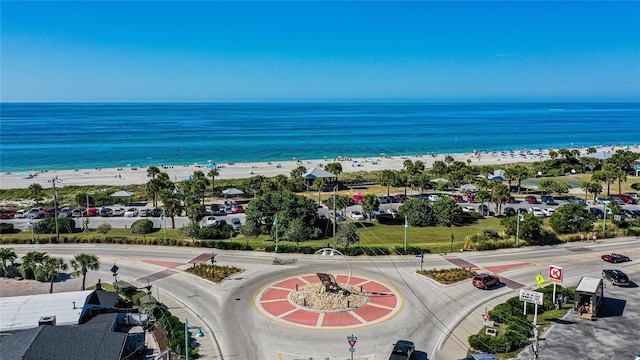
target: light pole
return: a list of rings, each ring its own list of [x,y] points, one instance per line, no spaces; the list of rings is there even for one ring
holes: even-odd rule
[[[198,326],[190,326],[188,325],[188,321],[189,320],[185,319],[185,348],[186,360],[189,360],[189,330],[192,329],[198,329],[198,333],[195,336],[199,338],[205,337],[200,327]]]
[[[406,256],[407,252],[407,230],[409,226],[407,219],[407,217],[405,214],[404,232],[404,253]]]
[[[277,254],[278,250],[278,213],[275,214],[275,219],[273,223],[275,226],[275,231],[276,235],[275,242],[275,251]]]
[[[516,236],[516,240],[515,247],[518,248],[520,247],[519,238],[519,227],[520,221],[524,221],[524,217],[522,214],[518,213],[517,216],[517,223]]]
[[[603,226],[603,239],[606,238],[606,225],[607,207],[607,203],[604,203],[604,209]]]
[[[454,234],[452,232],[451,237],[451,244],[450,253],[454,252],[453,251],[454,238]]]
[[[161,220],[163,221],[164,233],[164,243],[166,246],[167,242],[167,236],[166,219],[166,213],[164,208],[163,211],[160,221]]]
[[[313,254],[318,254],[320,253],[324,256],[335,256],[336,253],[342,256],[345,260],[347,264],[348,270],[348,277],[344,287],[346,290],[348,286],[352,275],[352,272],[350,264],[346,256],[342,253],[336,249],[326,247],[328,248],[323,248],[318,250]]]
[[[34,229],[34,223],[33,218],[31,215],[29,218],[29,224],[31,228],[31,243],[34,244],[35,244]]]

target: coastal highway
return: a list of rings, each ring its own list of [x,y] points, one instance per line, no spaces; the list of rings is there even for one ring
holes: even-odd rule
[[[197,314],[212,336],[199,341],[218,341],[223,359],[278,359],[279,354],[294,354],[300,358],[315,356],[349,357],[347,336],[353,334],[358,337],[356,356],[375,355],[380,359],[388,357],[394,342],[399,339],[411,339],[421,354],[427,353],[430,359],[444,360],[461,358],[466,354],[467,338],[449,338],[449,347],[444,351],[442,347],[449,334],[470,312],[501,295],[517,294],[519,288],[535,286],[535,275],[545,275],[549,264],[565,267],[564,287],[575,285],[582,276],[599,276],[602,269],[611,266],[600,259],[601,254],[613,251],[624,253],[634,259],[640,259],[640,238],[621,238],[595,242],[575,243],[550,247],[531,247],[484,252],[427,255],[421,265],[420,258],[409,256],[352,257],[347,263],[341,256],[329,257],[318,255],[280,254],[215,250],[217,265],[235,266],[245,270],[216,285],[180,270],[190,266],[190,260],[207,258],[211,250],[154,246],[120,246],[96,244],[22,245],[10,246],[21,256],[31,250],[45,251],[51,255],[69,259],[81,252],[100,255],[101,271],[89,272],[87,283],[95,283],[99,278],[109,283],[113,275],[108,271],[115,262],[120,267],[118,278],[142,287],[149,283],[176,298]],[[387,284],[397,291],[403,305],[396,315],[375,325],[333,330],[318,330],[284,324],[260,313],[254,305],[254,297],[263,287],[285,278],[319,272],[347,274],[349,264],[353,274]],[[480,272],[495,272],[506,285],[487,291],[474,288],[469,280],[445,287],[415,273],[422,264],[424,269],[453,267],[455,264],[470,264]],[[616,265],[628,273],[639,272],[640,261]]]

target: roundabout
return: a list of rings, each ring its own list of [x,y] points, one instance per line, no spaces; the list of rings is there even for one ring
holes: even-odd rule
[[[283,279],[269,284],[260,289],[254,297],[253,304],[256,310],[265,317],[281,324],[295,327],[320,330],[329,329],[352,329],[375,325],[379,324],[392,318],[401,310],[404,304],[404,300],[400,293],[393,287],[374,280],[363,277],[351,277],[346,294],[341,291],[337,292],[327,291],[318,274],[306,274]],[[340,274],[333,275],[336,284],[346,284],[348,276]]]

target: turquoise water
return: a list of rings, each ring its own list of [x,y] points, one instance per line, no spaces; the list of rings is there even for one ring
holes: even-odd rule
[[[33,170],[187,164],[212,162],[284,161],[294,158],[309,159],[334,158],[338,156],[377,156],[382,153],[395,156],[417,154],[470,152],[474,150],[497,151],[526,148],[532,150],[575,146],[628,145],[640,142],[640,103],[636,102],[495,103],[103,103],[1,103],[0,130],[0,170],[4,172]]]

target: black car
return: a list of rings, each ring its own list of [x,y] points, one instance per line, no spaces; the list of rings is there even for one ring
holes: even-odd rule
[[[516,210],[512,207],[506,207],[503,212],[505,216],[509,217],[517,215],[516,214]]]
[[[546,204],[547,205],[558,205],[558,204],[554,199],[552,196],[546,195],[542,195],[541,198],[541,202]]]
[[[399,360],[412,359],[414,358],[415,346],[413,342],[408,340],[399,340],[395,343],[391,354],[388,360]]]
[[[629,286],[629,278],[625,273],[620,270],[614,269],[606,269],[602,271],[602,278],[611,281],[612,285],[625,286]]]
[[[149,216],[154,217],[159,217],[163,214],[163,210],[161,209],[154,209],[149,212]]]
[[[598,208],[589,208],[590,213],[591,213],[598,219],[602,219],[604,218],[604,214],[603,210],[602,210]]]

